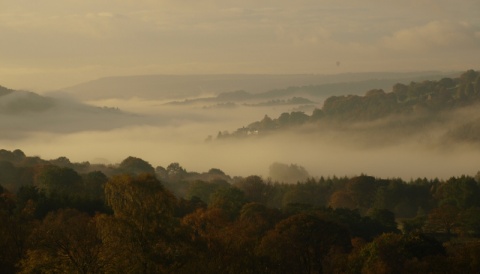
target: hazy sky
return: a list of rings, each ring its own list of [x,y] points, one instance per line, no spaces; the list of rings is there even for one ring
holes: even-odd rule
[[[138,74],[271,73],[329,73],[386,70],[391,71],[420,70],[463,70],[480,67],[480,0],[306,0],[289,1],[285,0],[245,0],[241,1],[221,0],[36,0],[0,0],[0,85],[19,89],[42,90],[58,88],[105,76]]]

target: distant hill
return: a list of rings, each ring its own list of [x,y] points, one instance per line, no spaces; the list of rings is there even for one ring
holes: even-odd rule
[[[6,95],[12,92],[14,91],[12,90],[2,86],[0,86],[0,96]]]
[[[302,74],[290,75],[248,74],[194,75],[148,75],[107,77],[83,83],[53,92],[54,96],[63,95],[82,100],[95,100],[115,98],[121,98],[126,99],[136,97],[147,99],[166,99],[171,100],[220,95],[218,94],[243,90],[251,94],[266,93],[262,96],[267,98],[278,97],[264,92],[277,93],[286,93],[281,96],[299,96],[291,94],[291,90],[283,90],[289,87],[304,87],[340,83],[357,83],[349,88],[343,86],[324,88],[338,92],[357,92],[362,89],[378,87],[382,88],[390,86],[401,80],[432,79],[438,79],[452,73],[430,72],[392,73],[383,73],[374,72],[370,73],[351,73],[332,75]]]
[[[436,125],[443,128],[445,139],[469,141],[480,141],[480,112],[478,108],[480,104],[480,71],[469,70],[454,78],[447,77],[434,81],[428,80],[406,84],[397,83],[392,87],[390,92],[386,92],[382,89],[373,89],[368,91],[363,95],[350,95],[332,96],[325,100],[322,108],[315,109],[311,115],[300,112],[283,113],[277,118],[272,119],[266,115],[262,120],[254,122],[231,133],[225,132],[220,133],[218,138],[243,137],[263,135],[284,130],[299,130],[300,126],[306,127],[311,131],[316,132],[333,128],[352,133],[376,133],[389,131],[394,132],[400,137],[406,134],[422,132],[429,126]]]
[[[115,108],[97,107],[70,100],[56,98],[40,95],[36,93],[27,91],[18,91],[0,87],[0,129],[1,127],[0,137],[15,137],[30,131],[40,131],[71,132],[85,130],[105,130],[130,123],[133,115],[123,112]]]
[[[55,100],[52,98],[42,96],[32,92],[8,90],[9,91],[0,96],[0,114],[18,114],[23,113],[42,112],[53,108],[55,104]]]

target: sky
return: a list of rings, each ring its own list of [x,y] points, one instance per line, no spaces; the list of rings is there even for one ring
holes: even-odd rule
[[[38,91],[48,91],[107,76],[150,74],[215,74],[220,73],[297,74],[301,73],[330,74],[349,72],[385,71],[457,70],[478,69],[480,62],[480,0],[331,0],[245,0],[241,1],[219,0],[0,0],[0,85],[11,88]]]

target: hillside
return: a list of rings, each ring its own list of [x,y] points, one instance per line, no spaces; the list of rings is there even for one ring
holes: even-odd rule
[[[0,96],[6,95],[12,92],[14,91],[12,90],[2,86],[0,86]]]
[[[413,131],[424,130],[426,126],[434,124],[448,125],[446,137],[464,140],[478,140],[480,126],[479,113],[475,108],[480,101],[480,72],[471,70],[465,72],[456,78],[443,78],[437,81],[412,82],[408,84],[396,83],[392,88],[391,92],[386,92],[382,89],[371,89],[363,95],[350,95],[332,96],[325,100],[322,108],[314,110],[310,116],[302,112],[283,113],[277,118],[273,119],[267,116],[262,120],[254,122],[231,133],[222,132],[218,137],[223,138],[263,135],[284,130],[297,130],[299,126],[307,127],[311,131],[318,131],[330,128],[340,129],[344,131],[363,131],[367,128],[373,132],[377,130],[395,130],[400,135],[409,134]],[[451,123],[461,110],[466,113],[469,109],[467,119],[457,120]]]
[[[399,81],[406,80],[410,81],[421,78],[438,79],[450,73],[429,72],[395,73],[373,72],[371,73],[349,73],[333,75],[305,74],[282,75],[256,74],[179,75],[147,75],[106,77],[69,87],[53,92],[55,96],[59,95],[68,96],[84,101],[116,98],[123,99],[129,99],[135,97],[146,99],[169,100],[175,100],[200,97],[214,97],[222,93],[228,93],[240,90],[253,94],[263,93],[263,99],[270,99],[284,96],[295,97],[299,86],[302,92],[306,89],[316,89],[344,94],[346,92],[355,93],[365,89],[376,87],[388,87]]]
[[[23,113],[34,113],[46,111],[54,107],[55,101],[53,98],[45,97],[32,92],[22,91],[17,91],[6,89],[4,90],[8,91],[4,93],[0,97],[0,114],[9,114],[11,115]],[[0,89],[0,93],[2,92]]]
[[[42,131],[63,132],[71,132],[96,129],[105,130],[122,125],[131,123],[132,115],[121,111],[115,108],[97,107],[78,102],[71,100],[62,99],[39,95],[33,92],[12,90],[1,86],[0,91],[0,126],[2,130],[0,137],[15,138],[28,132]]]

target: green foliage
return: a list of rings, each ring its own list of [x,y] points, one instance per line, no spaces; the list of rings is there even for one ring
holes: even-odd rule
[[[28,250],[25,257],[20,264],[22,273],[102,273],[104,263],[101,256],[101,242],[97,234],[96,225],[94,221],[87,214],[71,209],[64,209],[47,215],[42,222],[32,233],[30,239],[33,247]]]
[[[63,167],[73,168],[73,165],[67,157],[59,157],[59,158],[52,160],[49,161],[51,164],[56,166]]]
[[[466,273],[480,273],[480,242],[476,241],[471,241],[469,242],[459,242],[457,243],[453,242],[446,244],[446,249],[449,256],[448,261],[451,266],[450,269],[452,270],[448,273],[459,273],[457,274]]]
[[[100,171],[93,171],[83,175],[82,178],[83,188],[86,195],[94,199],[102,199],[103,201],[104,191],[104,187],[108,180],[108,178],[105,174]]]
[[[175,209],[175,217],[181,218],[196,211],[196,210],[203,209],[207,208],[207,204],[199,198],[195,196],[188,200],[182,198],[178,199]]]
[[[325,211],[323,214],[333,221],[341,225],[347,229],[352,237],[366,239],[364,240],[370,241],[383,233],[393,232],[397,232],[399,230],[392,224],[391,220],[387,221],[375,219],[367,216],[363,216],[356,210],[352,210],[344,208],[340,208],[338,209]]]
[[[426,216],[418,216],[416,217],[411,219],[407,219],[402,221],[402,230],[405,234],[414,233],[418,233],[423,232],[423,227],[425,226],[426,222]]]
[[[475,143],[480,141],[480,119],[475,119],[475,120],[463,123],[451,129],[446,133],[445,138],[447,140],[462,140],[471,143]]]
[[[105,187],[105,198],[108,205],[112,208],[114,216],[100,216],[101,228],[101,239],[105,242],[107,256],[113,260],[108,272],[149,273],[158,273],[163,271],[162,269],[171,263],[167,250],[173,233],[175,223],[173,218],[175,202],[175,198],[156,178],[149,174],[144,174],[134,177],[127,175],[115,176],[108,181]]]
[[[398,232],[397,225],[396,220],[395,222],[395,217],[394,213],[386,209],[382,209],[374,208],[370,210],[369,209],[368,215],[372,220],[377,222],[384,226],[386,230],[390,230],[392,232]]]
[[[226,175],[223,171],[217,168],[211,168],[208,172],[208,174],[215,175]]]
[[[235,183],[234,186],[242,191],[248,201],[259,203],[266,203],[267,194],[269,190],[269,185],[265,184],[261,177],[257,176],[250,176],[240,181]]]
[[[232,187],[223,187],[215,191],[211,196],[210,200],[209,207],[214,208],[219,208],[225,211],[228,216],[233,219],[239,216],[240,210],[247,201],[244,192],[236,188]]]
[[[22,213],[24,214],[13,214],[2,208],[0,210],[0,250],[3,250],[0,253],[0,269],[2,273],[18,273],[18,264],[24,256],[27,249],[28,241],[28,236],[35,225],[28,223],[30,218],[28,210]]]
[[[284,182],[289,183],[295,183],[301,181],[305,181],[310,175],[304,167],[294,164],[289,165],[276,162],[270,165],[269,170],[269,176],[272,180]]]
[[[17,149],[13,151],[9,151],[4,149],[0,149],[0,160],[11,162],[17,162],[17,163],[22,161],[25,160],[26,157],[23,151]]]
[[[13,184],[17,177],[17,169],[12,163],[8,161],[4,160],[0,161],[0,184],[4,185],[8,185]]]
[[[273,273],[323,273],[323,261],[332,248],[337,247],[346,252],[351,248],[350,239],[347,231],[337,224],[324,220],[315,215],[303,214],[297,214],[281,221],[275,226],[274,230],[269,231],[262,240],[258,248],[258,252],[269,260],[269,271]]]
[[[455,205],[447,204],[442,205],[442,206],[435,208],[428,214],[427,221],[425,228],[427,231],[435,233],[442,233],[446,235],[447,239],[450,239],[454,231],[459,225],[459,209]]]
[[[35,185],[39,187],[39,189],[45,192],[49,196],[58,195],[56,194],[63,195],[74,194],[80,189],[81,183],[81,179],[80,175],[71,168],[54,166],[52,165],[47,165],[40,168],[40,170],[36,173],[35,178]]]
[[[186,194],[187,199],[190,199],[194,197],[197,197],[208,204],[210,203],[210,199],[213,193],[214,193],[219,189],[224,187],[228,187],[229,185],[228,183],[222,180],[217,180],[210,182],[203,181],[199,180],[197,180],[190,183],[188,188],[187,195]]]
[[[0,150],[0,159],[5,159],[0,161],[0,184],[8,189],[13,192],[22,186],[27,185],[33,184],[33,169],[28,167],[23,166],[19,163],[25,158],[17,154],[4,151],[2,151],[7,153],[3,153]]]
[[[391,233],[387,233],[378,237],[370,243],[364,246],[358,256],[352,262],[352,267],[351,272],[357,273],[420,273],[426,264],[428,269],[432,269],[436,268],[434,264],[441,265],[437,260],[429,260],[429,258],[434,257],[438,260],[445,260],[445,249],[439,242],[434,239],[421,234],[416,234],[404,235]]]
[[[461,233],[465,235],[470,235],[476,237],[480,236],[480,208],[478,207],[471,207],[459,213],[459,222],[461,229]]]
[[[112,209],[116,217],[134,222],[137,226],[142,227],[151,225],[155,226],[152,222],[160,221],[167,217],[172,216],[175,199],[173,195],[167,190],[163,186],[156,178],[148,174],[145,174],[134,177],[126,175],[115,176],[108,181],[105,187],[105,198],[107,203]]]
[[[182,185],[188,190],[189,198],[177,198],[152,174],[144,173],[140,175],[124,174],[110,177],[105,172],[77,168],[81,166],[62,157],[47,164],[42,159],[27,157],[20,151],[14,153],[0,150],[0,177],[3,181],[22,180],[22,184],[15,193],[0,184],[0,249],[0,268],[2,273],[248,273],[477,273],[479,268],[480,193],[477,180],[469,176],[453,177],[447,180],[421,178],[407,182],[400,179],[382,179],[364,175],[352,177],[310,178],[293,184],[273,183],[256,176],[232,179],[221,170],[213,169],[205,173],[186,172],[177,162],[169,168],[183,173],[179,180],[172,179],[167,186]],[[123,169],[111,167],[111,173],[118,174]],[[381,92],[375,91],[367,96],[383,96]],[[403,234],[399,233],[397,223],[401,223]],[[103,203],[111,207],[107,211]]]
[[[187,173],[185,169],[178,163],[174,162],[176,163],[173,163],[169,164],[166,170],[168,178],[172,180],[178,180],[183,178]]]
[[[480,200],[476,197],[480,197],[480,189],[477,183],[473,177],[467,176],[462,176],[458,178],[452,177],[444,183],[440,185],[434,195],[442,206],[444,204],[452,205],[460,209],[465,209],[474,206],[480,206]]]
[[[144,173],[151,174],[155,174],[155,169],[147,162],[139,158],[129,156],[121,162],[119,168],[122,173],[125,173],[133,175],[138,175]]]

